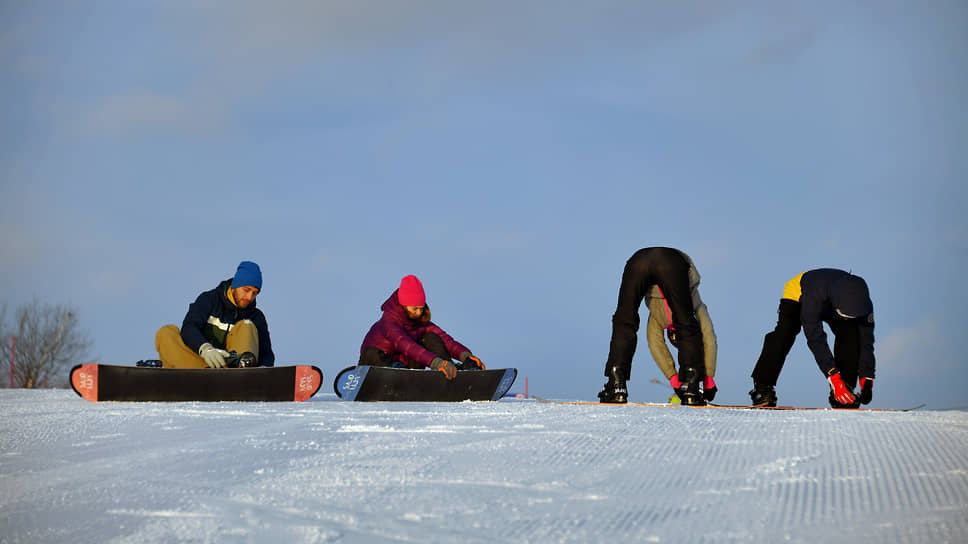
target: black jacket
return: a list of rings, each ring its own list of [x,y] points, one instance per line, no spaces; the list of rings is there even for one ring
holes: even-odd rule
[[[863,279],[842,270],[825,268],[805,272],[801,277],[800,313],[803,330],[806,337],[808,346],[814,355],[818,365],[825,375],[829,376],[836,368],[834,357],[829,347],[822,323],[844,318],[837,314],[837,310],[848,311],[852,321],[857,322],[861,347],[858,365],[858,376],[874,379],[875,374],[873,306],[866,283]]]
[[[274,366],[275,359],[265,316],[256,306],[255,300],[246,308],[239,308],[229,301],[226,293],[231,284],[231,278],[222,282],[214,289],[201,293],[189,307],[180,331],[182,339],[186,345],[197,353],[202,344],[207,342],[220,349],[225,349],[226,336],[231,328],[239,321],[247,319],[253,322],[258,330],[259,352],[259,366]]]

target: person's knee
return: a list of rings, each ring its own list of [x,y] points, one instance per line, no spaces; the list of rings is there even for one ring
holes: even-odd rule
[[[231,351],[235,351],[240,354],[246,352],[250,352],[258,358],[259,354],[259,332],[257,327],[251,320],[245,319],[234,324],[226,337],[226,348]]]
[[[168,324],[159,329],[156,334],[156,345],[166,340],[170,340],[177,337],[179,341],[181,341],[180,330],[176,325]]]
[[[425,345],[430,344],[443,343],[441,338],[437,333],[427,331],[421,338],[419,342]]]
[[[250,320],[242,320],[234,324],[229,331],[226,338],[227,342],[231,339],[253,339],[253,341],[257,341],[259,333],[257,326]]]
[[[362,352],[359,361],[359,365],[374,366],[382,366],[387,367],[392,366],[393,361],[384,351],[374,347],[367,347]]]
[[[439,357],[450,360],[450,356],[443,340],[437,333],[427,331],[420,339],[419,343],[424,347]]]
[[[204,364],[195,352],[187,346],[181,336],[180,329],[175,325],[170,324],[162,327],[157,331],[155,341],[156,349],[165,367],[172,368],[191,368],[197,366],[205,366]]]
[[[258,329],[254,322],[247,319],[245,319],[238,322],[233,326],[233,330],[237,330],[239,334],[240,333],[246,332],[250,331],[256,334],[258,333]]]

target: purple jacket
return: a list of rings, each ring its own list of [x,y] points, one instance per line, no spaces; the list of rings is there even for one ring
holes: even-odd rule
[[[396,361],[404,362],[413,361],[427,367],[436,356],[417,342],[427,332],[436,333],[442,340],[449,354],[456,359],[466,352],[470,353],[469,349],[456,341],[439,327],[429,320],[429,307],[424,310],[427,318],[417,322],[409,319],[404,308],[399,302],[396,289],[382,305],[383,315],[370,329],[364,338],[361,348],[361,354],[366,348],[373,347],[380,349]]]

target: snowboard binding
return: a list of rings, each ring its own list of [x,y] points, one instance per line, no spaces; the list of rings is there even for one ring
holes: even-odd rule
[[[227,357],[225,357],[226,368],[250,368],[258,366],[258,362],[255,356],[252,352],[244,352],[238,355],[235,351],[231,351]]]

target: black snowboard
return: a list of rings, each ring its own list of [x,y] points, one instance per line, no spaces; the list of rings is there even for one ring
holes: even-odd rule
[[[93,364],[82,364],[74,367],[71,372],[71,385],[81,397],[93,401],[305,401],[317,392],[322,382],[322,372],[318,367],[306,365],[225,369],[175,369]]]
[[[441,371],[429,370],[420,370],[367,366],[351,366],[340,372],[334,381],[334,390],[343,400],[370,401],[457,402],[468,400],[477,401],[497,401],[511,388],[516,377],[517,369],[473,370],[459,371],[453,380],[448,381]]]

